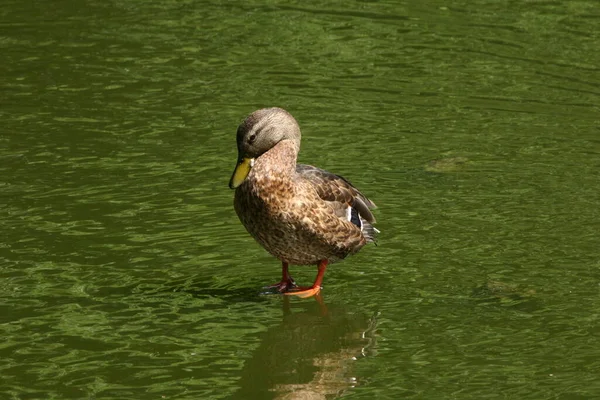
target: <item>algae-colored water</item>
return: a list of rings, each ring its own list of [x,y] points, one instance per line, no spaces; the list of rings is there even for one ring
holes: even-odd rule
[[[600,30],[600,4],[595,1],[400,2],[83,1],[9,2],[0,10],[0,120],[0,399],[245,399],[344,398],[353,399],[594,399],[600,397]],[[251,239],[234,214],[228,182],[236,158],[235,131],[242,118],[264,105],[285,107],[297,118],[304,132],[300,160],[346,176],[378,204],[379,243],[327,269],[321,301],[258,295],[262,286],[278,280],[281,266]],[[307,284],[314,278],[315,267],[293,267],[295,279]]]

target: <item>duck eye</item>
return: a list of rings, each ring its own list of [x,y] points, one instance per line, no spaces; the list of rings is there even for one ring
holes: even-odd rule
[[[255,141],[256,137],[256,134],[252,134],[248,139],[248,143],[251,144]]]

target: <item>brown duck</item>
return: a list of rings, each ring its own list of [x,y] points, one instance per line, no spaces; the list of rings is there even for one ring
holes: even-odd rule
[[[286,111],[280,108],[268,108],[255,111],[239,125],[237,132],[238,162],[229,184],[230,188],[235,189],[234,207],[239,218],[249,233],[270,253],[282,261],[282,280],[271,287],[284,294],[309,297],[319,293],[327,265],[357,252],[368,242],[373,242],[378,231],[373,225],[375,219],[370,210],[377,207],[347,180],[340,176],[309,165],[297,164],[296,160],[300,148],[301,134],[297,121]],[[313,285],[308,287],[298,287],[289,273],[289,264],[301,265],[318,264],[318,273]]]

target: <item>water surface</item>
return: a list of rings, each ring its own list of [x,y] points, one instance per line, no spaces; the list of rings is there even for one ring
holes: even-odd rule
[[[0,397],[10,399],[264,399],[321,398],[592,399],[600,396],[599,282],[600,102],[600,6],[596,1],[500,2],[330,2],[72,1],[55,2],[7,2],[1,10],[0,117],[0,335]],[[321,299],[289,299],[259,295],[262,286],[278,280],[280,265],[250,238],[235,216],[227,183],[235,161],[235,129],[245,115],[265,105],[285,107],[297,118],[304,132],[300,160],[346,176],[378,204],[379,243],[328,269]],[[292,268],[298,282],[311,282],[316,268]]]

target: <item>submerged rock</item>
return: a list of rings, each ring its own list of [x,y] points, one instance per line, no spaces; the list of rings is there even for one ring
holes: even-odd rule
[[[535,290],[529,289],[522,289],[517,286],[504,283],[504,282],[492,280],[489,280],[482,285],[473,289],[472,296],[480,298],[495,298],[500,300],[504,299],[511,300],[521,300],[530,297],[536,293]]]
[[[457,170],[461,168],[469,161],[466,157],[448,157],[436,159],[429,162],[425,165],[425,170],[429,172],[442,173],[452,172]]]

